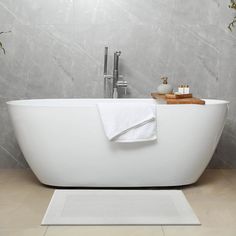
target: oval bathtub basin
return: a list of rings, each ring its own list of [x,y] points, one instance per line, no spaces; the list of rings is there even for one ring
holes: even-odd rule
[[[26,160],[37,177],[43,184],[55,186],[72,187],[135,187],[187,185],[196,182],[201,175],[211,159],[223,130],[225,120],[228,108],[228,102],[220,100],[205,100],[207,105],[173,105],[159,104],[152,99],[36,99],[34,100],[25,100],[11,101],[7,103],[17,139]],[[96,104],[101,102],[118,103],[141,103],[157,104],[157,141],[137,143],[115,143],[108,141],[104,133]]]

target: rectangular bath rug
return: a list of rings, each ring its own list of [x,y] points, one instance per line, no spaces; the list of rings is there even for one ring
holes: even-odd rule
[[[182,192],[178,190],[55,190],[42,222],[42,225],[140,225],[199,225],[200,223]]]

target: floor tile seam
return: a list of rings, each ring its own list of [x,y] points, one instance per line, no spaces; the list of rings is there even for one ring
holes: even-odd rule
[[[49,226],[46,226],[45,232],[44,232],[43,236],[46,236],[49,228]]]
[[[164,225],[161,225],[161,228],[163,236],[167,235],[165,234]]]

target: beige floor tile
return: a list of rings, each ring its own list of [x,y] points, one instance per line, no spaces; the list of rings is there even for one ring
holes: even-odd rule
[[[50,188],[40,185],[33,185],[26,191],[27,193],[23,200],[18,198],[17,195],[8,202],[5,201],[4,206],[2,203],[2,209],[0,212],[0,228],[7,228],[11,227],[15,228],[22,227],[28,228],[29,227],[35,227],[39,226],[46,210],[54,190],[54,189]],[[13,188],[12,192],[16,192],[15,188]],[[0,205],[1,207],[1,202]]]
[[[224,170],[220,170],[223,175],[231,184],[236,185],[236,169],[222,169]]]
[[[67,235],[74,236],[164,236],[163,233],[161,226],[49,226],[47,231],[46,236],[63,236]]]
[[[203,226],[208,227],[217,227],[215,228],[224,227],[235,227],[236,217],[236,185],[233,185],[231,181],[236,178],[236,171],[212,170],[207,170],[196,184],[183,188],[184,193],[193,209],[199,218]]]
[[[11,216],[15,214],[22,204],[27,198],[27,196],[36,188],[41,185],[37,183],[34,176],[30,170],[15,170],[8,169],[4,170],[0,170],[0,224],[0,228],[8,226],[4,224],[11,219]]]
[[[46,231],[47,227],[36,227],[38,228],[33,228],[17,229],[13,229],[15,230],[10,229],[6,229],[2,230],[0,228],[0,236],[44,236]]]
[[[205,201],[198,200],[200,201],[190,201],[190,204],[198,217],[203,227],[211,227],[220,228],[225,227],[232,228],[236,226],[236,201],[216,201],[209,199]]]
[[[232,229],[224,228],[210,228],[199,226],[184,226],[186,227],[180,226],[175,226],[177,227],[169,226],[165,226],[163,227],[164,231],[164,235],[167,236],[235,236],[236,234],[236,228],[230,228]]]
[[[30,170],[0,170],[1,175],[0,176],[0,202],[3,203],[5,199],[7,202],[11,201],[11,200],[15,202],[16,200],[20,202],[25,199],[26,196],[36,188],[38,188],[42,186],[36,179],[35,177]]]
[[[26,183],[30,184],[38,182],[35,176],[30,169],[0,169],[0,184],[11,183]]]
[[[223,174],[221,170],[207,170],[199,180],[196,184],[184,187],[183,188],[184,193],[187,198],[190,202],[193,200],[203,200],[203,201],[211,199],[211,200],[226,201],[235,200],[236,192],[236,185],[232,185],[229,181],[227,177],[226,178]],[[236,177],[236,173],[235,171],[235,175]]]

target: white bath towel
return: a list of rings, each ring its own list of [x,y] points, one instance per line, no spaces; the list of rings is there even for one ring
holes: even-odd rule
[[[157,139],[156,132],[156,105],[149,104],[145,103],[99,103],[97,105],[105,132],[107,137],[110,141],[119,142],[134,142],[149,141]]]

